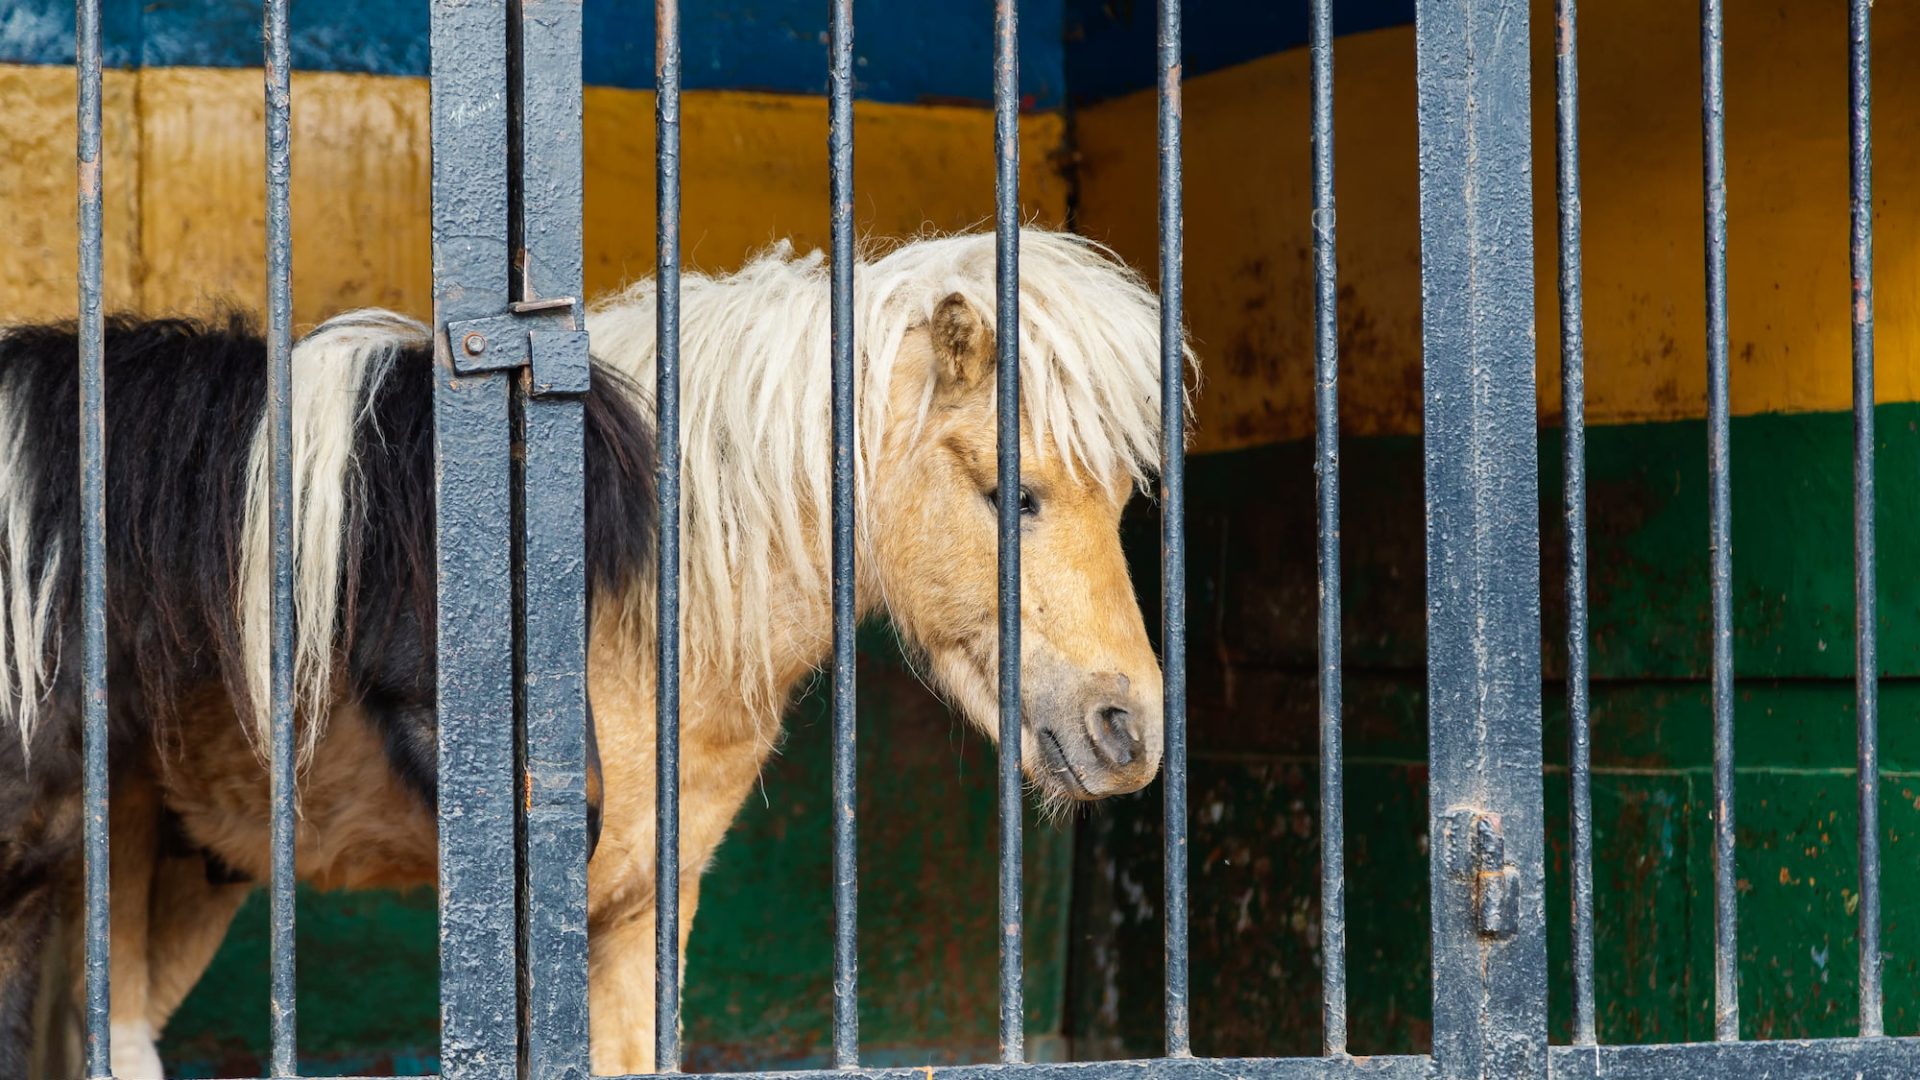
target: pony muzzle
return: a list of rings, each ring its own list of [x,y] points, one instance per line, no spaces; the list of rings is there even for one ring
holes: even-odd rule
[[[1160,705],[1134,692],[1129,677],[1116,671],[1084,676],[1065,686],[1055,684],[1029,696],[1025,709],[1036,760],[1029,761],[1029,772],[1037,782],[1054,794],[1081,800],[1092,800],[1138,791],[1152,781],[1158,770],[1162,750]]]

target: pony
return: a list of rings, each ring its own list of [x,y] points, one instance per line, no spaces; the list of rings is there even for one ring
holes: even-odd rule
[[[1160,453],[1159,303],[1148,285],[1102,245],[1063,232],[1022,229],[1019,327],[996,326],[992,235],[929,236],[861,256],[855,268],[857,611],[889,619],[926,680],[990,740],[997,734],[996,505],[1017,497],[1022,519],[1022,767],[1036,796],[1056,808],[1141,789],[1157,774],[1162,745],[1160,677],[1118,539],[1122,509],[1155,473]],[[265,738],[267,530],[263,427],[264,347],[244,324],[114,321],[107,340],[109,663],[114,784],[113,1051],[118,1076],[158,1075],[154,1040],[213,953],[241,897],[268,874]],[[431,415],[428,379],[439,378],[427,328],[388,313],[354,312],[321,325],[295,347],[295,681],[300,773],[297,873],[323,889],[431,884],[435,879]],[[829,274],[825,258],[779,243],[735,272],[682,278],[682,642],[681,947],[691,931],[703,871],[778,741],[788,701],[830,655]],[[599,1075],[653,1070],[655,504],[653,500],[655,282],[645,279],[588,309],[594,373],[586,409],[590,771],[589,992],[592,1066]],[[30,963],[70,896],[78,859],[78,680],[69,663],[77,622],[73,328],[23,326],[0,337],[0,711],[15,727],[0,760],[0,1073],[23,1057],[27,1013],[39,988]],[[1021,490],[996,487],[995,339],[1019,335]]]

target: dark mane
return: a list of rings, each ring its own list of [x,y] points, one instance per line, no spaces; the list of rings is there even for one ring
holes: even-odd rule
[[[247,700],[236,592],[250,453],[265,395],[265,344],[244,315],[225,313],[209,320],[110,318],[106,339],[107,549],[110,702],[119,740],[169,720],[182,693],[197,684],[222,681],[239,705]],[[430,803],[434,796],[433,716],[434,498],[431,348],[420,342],[405,348],[364,409],[354,435],[358,472],[350,481],[337,644],[347,662],[338,674],[382,728],[393,763]],[[13,424],[25,425],[29,460],[4,464],[30,485],[33,507],[32,571],[37,579],[53,557],[53,649],[62,660],[35,746],[72,745],[78,712],[79,586],[77,331],[72,323],[12,327],[0,332],[0,397]],[[622,589],[652,567],[653,429],[618,376],[597,367],[586,403],[586,536],[591,592]],[[0,785],[8,762],[21,765],[18,746],[0,756]]]

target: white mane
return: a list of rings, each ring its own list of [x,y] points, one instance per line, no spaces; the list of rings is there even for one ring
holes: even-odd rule
[[[776,566],[822,597],[829,588],[829,531],[815,526],[830,515],[830,287],[828,262],[818,250],[799,257],[782,241],[730,275],[684,274],[681,295],[682,590],[687,652],[738,674],[762,706],[778,709],[769,605]],[[1070,468],[1121,469],[1143,484],[1160,456],[1159,303],[1153,292],[1105,247],[1071,234],[1025,228],[1020,247],[1022,412],[1035,443],[1049,442]],[[856,264],[857,497],[864,506],[883,432],[895,425],[924,423],[934,390],[933,372],[902,372],[894,360],[908,332],[929,322],[939,302],[957,292],[993,327],[995,319],[995,242],[991,233],[920,239]],[[587,317],[596,360],[626,374],[641,389],[641,407],[651,416],[655,381],[656,284],[649,278],[596,305]],[[924,379],[914,416],[890,416],[891,384],[896,377]],[[825,648],[828,627],[821,625],[804,647]],[[860,547],[867,549],[863,512]]]

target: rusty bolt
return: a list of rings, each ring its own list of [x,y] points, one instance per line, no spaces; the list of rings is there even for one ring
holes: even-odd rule
[[[465,335],[463,339],[463,349],[470,356],[478,357],[486,351],[487,345],[487,340],[483,333],[475,331]]]

